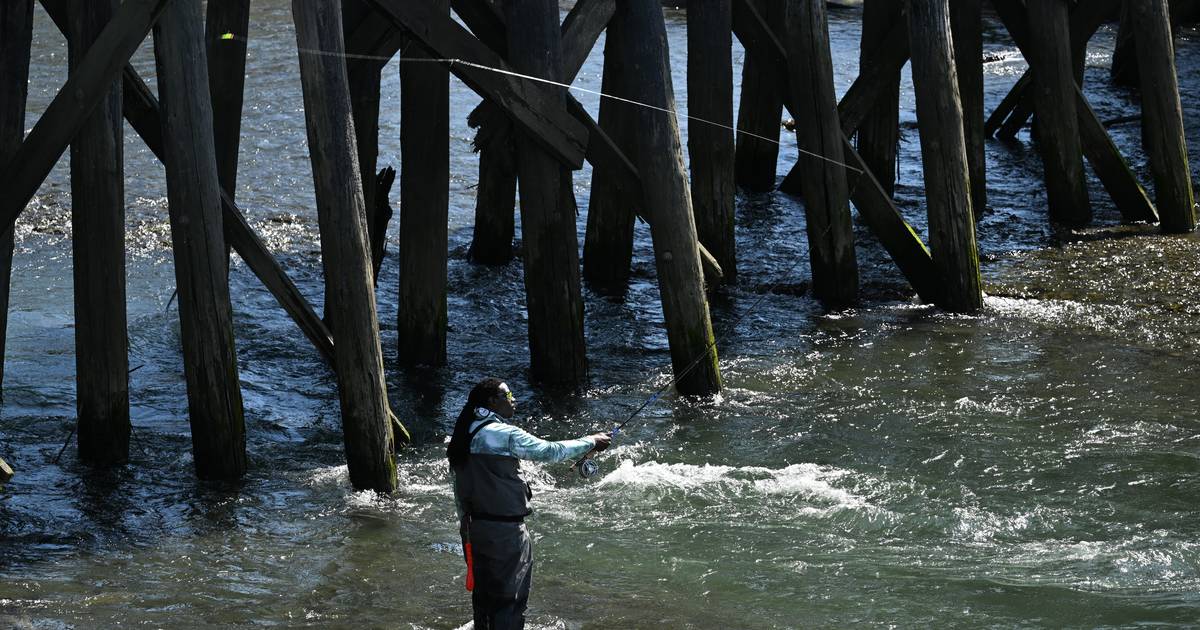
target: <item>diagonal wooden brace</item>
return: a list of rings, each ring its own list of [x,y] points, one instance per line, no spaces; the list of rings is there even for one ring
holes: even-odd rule
[[[586,158],[596,169],[617,173],[631,208],[644,208],[641,177],[635,165],[616,143],[604,131],[578,100],[568,93],[567,98],[567,111],[586,128],[588,135]],[[564,83],[570,83],[578,73],[597,38],[616,10],[615,0],[580,0],[568,15],[562,26],[562,42],[564,61]],[[484,0],[453,0],[452,7],[477,37],[499,55],[503,55],[507,45],[506,27],[501,17]],[[720,280],[725,275],[719,263],[702,243],[698,243],[706,277],[711,281]],[[471,116],[485,116],[493,105],[486,99]],[[642,209],[637,216],[649,224],[652,220]]]
[[[1116,205],[1124,220],[1132,222],[1143,221],[1154,222],[1158,220],[1158,213],[1136,176],[1092,109],[1081,89],[1076,85],[1076,107],[1083,153]],[[1028,37],[1028,24],[1022,3],[1017,0],[992,0],[999,17],[1023,55],[1027,55]]]
[[[573,169],[581,168],[586,152],[587,132],[565,109],[554,105],[546,85],[517,76],[500,57],[449,16],[437,13],[420,3],[407,0],[369,0],[398,27],[405,30],[438,57],[462,61],[448,63],[448,70],[482,96],[496,102],[512,120],[551,153]]]
[[[8,183],[0,194],[0,233],[9,230],[94,109],[109,90],[123,68],[149,32],[170,0],[126,0],[119,7],[85,56],[28,135],[4,171]]]
[[[862,218],[922,300],[933,303],[939,296],[941,282],[928,250],[915,231],[904,219],[891,197],[873,175],[847,137],[863,121],[860,114],[847,113],[847,120],[841,120],[844,134],[844,158],[850,167],[862,173],[856,176],[850,173],[851,200]],[[746,48],[755,48],[762,59],[773,60],[776,74],[786,89],[788,79],[786,51],[752,0],[736,0],[734,4],[734,33]],[[878,98],[882,74],[888,69],[882,62],[871,66],[880,69],[869,76],[861,76],[851,89],[843,99],[844,104],[852,93],[854,99],[848,102],[848,112],[867,111]],[[902,48],[904,54],[888,57],[897,69],[907,61],[907,25],[901,24],[888,35],[891,46]],[[790,99],[785,99],[785,106],[791,113]],[[896,33],[897,28],[904,32],[902,41]],[[847,133],[848,121],[854,128]],[[842,113],[842,104],[839,104],[839,118]]]
[[[334,347],[331,333],[249,224],[229,194],[222,189],[223,229],[228,242],[292,318],[326,361],[332,366]],[[123,115],[151,151],[162,160],[162,140],[159,103],[152,92],[131,65],[125,64],[122,75],[123,103]],[[43,7],[61,31],[65,27],[66,16],[61,0],[42,0]]]

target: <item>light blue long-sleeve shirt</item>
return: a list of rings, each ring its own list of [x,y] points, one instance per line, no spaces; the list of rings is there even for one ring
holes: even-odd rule
[[[520,428],[505,422],[500,416],[482,408],[476,410],[475,414],[477,419],[471,423],[469,430],[473,431],[486,421],[493,421],[478,431],[470,443],[469,450],[471,454],[508,456],[526,460],[547,463],[562,462],[583,456],[595,447],[595,441],[589,437],[559,441],[548,441],[537,437]],[[455,502],[459,517],[463,516],[464,512],[461,502],[455,491]],[[453,488],[453,469],[451,483]]]

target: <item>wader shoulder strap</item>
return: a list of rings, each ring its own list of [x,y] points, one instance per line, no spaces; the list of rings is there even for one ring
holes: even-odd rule
[[[469,432],[468,439],[468,452],[469,450],[469,446],[478,432],[482,430],[485,427],[491,424],[497,422],[493,419],[488,419],[480,424],[480,425],[473,430]]]

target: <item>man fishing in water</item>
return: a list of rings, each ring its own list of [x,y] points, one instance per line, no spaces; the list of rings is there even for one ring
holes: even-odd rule
[[[521,459],[542,462],[562,462],[607,449],[612,437],[605,432],[558,442],[545,441],[504,421],[513,418],[516,408],[512,391],[499,379],[487,378],[474,385],[457,419],[447,451],[467,566],[467,589],[472,591],[474,626],[477,630],[523,629],[532,575],[532,553],[530,539],[523,520],[531,511],[532,491],[519,474]]]

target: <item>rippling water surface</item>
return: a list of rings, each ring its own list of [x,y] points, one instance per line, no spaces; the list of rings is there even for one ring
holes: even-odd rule
[[[807,262],[785,277],[795,258],[807,259],[802,207],[782,194],[739,197],[740,282],[712,300],[716,328],[729,331],[719,350],[728,389],[715,400],[667,399],[648,408],[602,460],[603,475],[586,483],[559,466],[534,466],[536,577],[530,615],[537,628],[624,627],[1067,626],[1190,625],[1200,618],[1200,449],[1197,338],[1200,328],[1200,241],[1117,226],[1119,216],[1095,180],[1096,228],[1058,234],[1047,224],[1039,164],[1025,131],[1017,144],[988,143],[990,209],[978,228],[989,298],[980,316],[951,316],[916,303],[876,242],[858,228],[865,300],[858,308],[831,315],[793,290],[807,275]],[[77,465],[73,446],[54,462],[75,420],[68,170],[64,159],[18,224],[0,451],[19,474],[0,494],[0,626],[47,628],[134,626],[458,627],[471,616],[442,452],[444,436],[471,383],[484,374],[502,375],[516,388],[524,422],[539,434],[567,438],[623,417],[670,378],[647,231],[639,226],[634,282],[624,300],[585,296],[592,386],[579,398],[556,398],[529,386],[520,268],[479,269],[466,264],[477,168],[464,118],[478,99],[458,83],[453,84],[449,367],[432,373],[388,370],[393,402],[417,440],[400,454],[401,490],[392,497],[353,491],[347,484],[332,375],[263,288],[236,258],[231,277],[251,469],[237,487],[198,483],[192,471],[162,169],[132,134],[127,136],[129,333],[134,434],[131,465],[102,474]],[[304,293],[319,306],[322,292],[318,240],[289,2],[265,0],[254,5],[238,200]],[[38,12],[29,127],[65,78],[66,45]],[[1095,38],[1088,58],[1088,92],[1103,119],[1137,110],[1137,96],[1106,82],[1114,32],[1108,27]],[[899,196],[908,218],[923,231],[920,163],[910,84],[905,86]],[[1026,67],[997,24],[988,22],[986,38],[989,112]],[[838,9],[830,14],[837,87],[845,91],[856,72],[859,12]],[[1197,31],[1186,29],[1177,43],[1190,146],[1197,144]],[[395,226],[378,293],[386,360],[395,365]],[[398,166],[398,67],[386,68],[381,163]],[[684,15],[671,10],[668,25],[679,107],[686,110]],[[1149,182],[1135,123],[1113,128],[1114,138]],[[598,90],[602,60],[598,46],[577,84]],[[796,158],[794,139],[785,133],[779,173]],[[590,172],[576,175],[576,195],[586,209]],[[154,74],[149,45],[134,60],[143,75]]]

